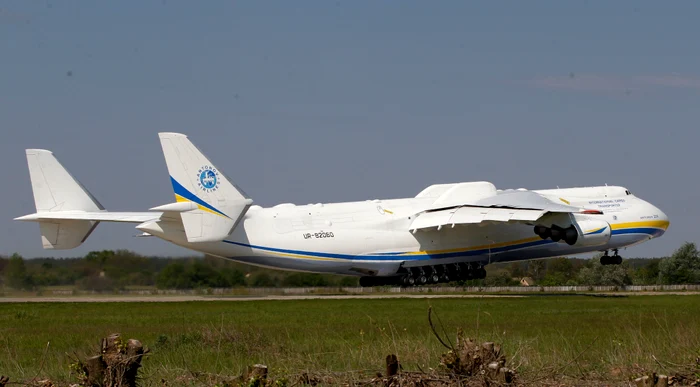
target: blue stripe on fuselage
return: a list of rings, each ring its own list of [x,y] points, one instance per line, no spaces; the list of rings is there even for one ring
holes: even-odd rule
[[[175,194],[193,202],[202,206],[223,216],[228,217],[228,216],[211,205],[207,203],[198,197],[188,190],[178,182],[171,176],[171,183]]]
[[[224,240],[223,242],[234,245],[276,253],[298,255],[312,257],[329,258],[351,260],[396,261],[424,260],[475,256],[498,253],[555,243],[550,240],[541,240],[488,249],[468,250],[444,253],[430,253],[420,254],[400,253],[379,253],[364,255],[357,255],[319,252],[275,248]],[[641,234],[646,234],[654,237],[664,233],[664,229],[652,228],[631,228],[627,229],[612,230],[612,235]]]
[[[382,254],[356,255],[329,253],[295,250],[266,247],[224,240],[223,242],[239,246],[245,247],[278,253],[286,254],[303,255],[312,257],[331,258],[353,260],[392,260],[396,261],[440,259],[447,258],[473,256],[477,256],[492,253],[498,253],[518,249],[554,243],[550,240],[543,240],[490,249],[483,249],[468,251],[451,252],[447,253],[404,255],[404,253]]]
[[[625,229],[612,230],[612,235],[637,234],[645,234],[649,235],[653,237],[657,237],[665,233],[665,229],[655,228],[629,228]]]

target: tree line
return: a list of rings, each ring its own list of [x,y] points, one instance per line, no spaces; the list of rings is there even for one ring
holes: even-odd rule
[[[7,257],[0,257],[0,286],[19,290],[33,290],[51,286],[68,286],[86,290],[108,291],[139,287],[155,287],[164,289],[226,288],[233,287],[298,287],[319,286],[323,287],[358,286],[358,277],[279,271],[241,264],[215,257],[200,257],[172,258],[143,256],[127,250],[104,250],[91,252],[83,257],[58,259],[54,258],[42,258],[26,259],[17,254]],[[466,281],[452,284],[475,286],[518,286],[522,278],[529,278],[540,286],[584,285],[611,285],[700,284],[700,255],[694,243],[685,243],[669,257],[657,258],[638,258],[626,259],[622,265],[601,266],[598,259],[558,258],[487,265],[487,279]]]

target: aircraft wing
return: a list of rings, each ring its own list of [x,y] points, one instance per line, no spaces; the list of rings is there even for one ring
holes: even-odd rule
[[[440,229],[444,226],[453,226],[457,224],[478,224],[486,221],[499,222],[535,222],[547,213],[575,213],[582,212],[582,208],[555,202],[535,192],[529,191],[503,191],[491,196],[479,198],[448,207],[432,207],[418,214],[409,228],[413,233],[417,230],[435,228]]]

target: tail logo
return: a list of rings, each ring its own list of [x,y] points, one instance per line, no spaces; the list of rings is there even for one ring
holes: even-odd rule
[[[215,191],[219,188],[219,173],[216,169],[211,166],[202,166],[198,171],[198,184],[199,188],[208,193]]]

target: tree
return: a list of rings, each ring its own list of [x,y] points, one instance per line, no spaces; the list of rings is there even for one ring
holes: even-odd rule
[[[28,274],[24,260],[19,254],[15,253],[11,257],[5,269],[5,284],[12,288],[20,290],[30,290],[34,287],[32,277]]]
[[[571,260],[567,258],[562,257],[560,258],[553,258],[546,261],[546,273],[542,279],[538,284],[544,286],[557,286],[568,285],[577,282],[573,280],[576,273],[574,266]]]
[[[665,284],[691,284],[700,283],[700,255],[694,243],[687,242],[676,250],[670,258],[663,259],[659,264],[659,282]]]
[[[179,289],[193,288],[193,285],[189,277],[185,273],[186,269],[184,264],[180,262],[174,262],[165,267],[157,276],[156,280],[156,284],[158,288]]]
[[[547,274],[560,274],[567,280],[573,278],[575,274],[575,270],[573,264],[571,260],[567,258],[562,257],[560,258],[554,258],[547,261]]]
[[[519,285],[519,281],[512,278],[507,271],[502,271],[504,272],[489,274],[486,278],[482,280],[482,286],[515,286]]]
[[[520,278],[525,277],[526,274],[522,267],[520,262],[513,262],[509,264],[507,269],[510,274],[511,278]]]
[[[261,272],[261,273],[256,274],[252,279],[251,285],[255,287],[275,287],[276,285],[276,281],[269,274],[265,272]]]
[[[632,282],[625,264],[621,265],[609,265],[603,266],[599,261],[599,257],[594,257],[587,266],[581,269],[578,274],[578,280],[582,285],[603,286],[622,286],[631,284]]]
[[[649,285],[656,284],[659,279],[659,268],[660,260],[656,259],[650,259],[648,263],[644,266],[638,268],[634,273],[634,278],[635,284],[644,285]]]
[[[111,250],[103,250],[101,251],[91,251],[85,256],[85,260],[91,263],[97,264],[100,270],[104,267],[105,263],[111,259],[115,256],[115,252]]]
[[[539,281],[543,279],[545,272],[545,262],[542,260],[529,260],[527,270],[529,276],[533,278],[535,281]]]

